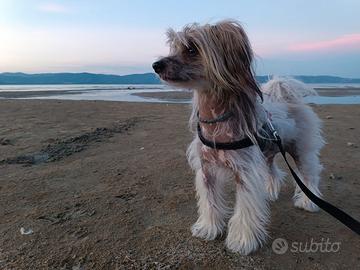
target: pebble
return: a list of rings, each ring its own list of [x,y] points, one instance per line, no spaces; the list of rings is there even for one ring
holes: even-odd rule
[[[0,138],[0,145],[5,145],[3,146],[8,145],[12,144],[10,143],[12,142],[8,139],[4,138]]]
[[[344,177],[340,176],[337,176],[333,173],[332,172],[329,176],[329,179],[335,180],[334,179],[340,180]]]
[[[325,119],[333,119],[333,116],[329,115],[325,117],[327,118]]]
[[[79,270],[83,269],[79,263],[78,265],[76,265],[72,266],[72,270]]]
[[[29,235],[33,233],[33,230],[31,228],[27,229],[26,229],[23,227],[20,228],[20,233],[23,235]]]
[[[348,142],[347,145],[349,147],[353,147],[357,148],[357,147],[354,143],[350,142]]]

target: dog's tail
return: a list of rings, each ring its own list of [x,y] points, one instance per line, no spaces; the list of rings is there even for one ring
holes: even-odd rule
[[[262,90],[265,95],[268,95],[269,99],[272,101],[291,103],[295,104],[304,103],[303,98],[307,96],[312,96],[317,95],[316,91],[312,88],[299,81],[292,78],[279,77],[275,77],[270,80],[262,86]]]

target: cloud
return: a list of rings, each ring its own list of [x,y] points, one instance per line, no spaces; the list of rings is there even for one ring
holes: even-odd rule
[[[291,45],[288,47],[289,51],[298,52],[316,51],[327,50],[333,50],[347,48],[360,48],[360,34],[356,33],[355,34],[347,35],[342,36],[331,40],[322,41],[318,41],[302,43],[295,44]]]
[[[39,10],[43,12],[54,13],[67,13],[68,11],[68,10],[65,6],[55,3],[44,3],[38,7]]]
[[[55,29],[49,26],[44,26],[40,28],[35,28],[23,26],[8,26],[0,24],[0,28],[2,36],[0,47],[0,71],[15,71],[38,72],[49,71],[53,72],[62,71],[84,71],[114,73],[122,73],[128,71],[133,67],[134,72],[142,70],[151,70],[151,64],[158,56],[167,54],[168,49],[165,45],[165,37],[162,29],[148,29],[113,27],[109,27],[105,29],[101,27],[74,27],[70,29],[67,27],[58,27]]]

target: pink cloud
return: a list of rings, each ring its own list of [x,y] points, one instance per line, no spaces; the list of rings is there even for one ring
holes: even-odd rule
[[[326,50],[330,50],[347,47],[356,48],[360,48],[360,34],[355,33],[357,34],[345,35],[331,40],[323,41],[319,41],[302,43],[291,45],[288,49],[295,52],[312,51]]]

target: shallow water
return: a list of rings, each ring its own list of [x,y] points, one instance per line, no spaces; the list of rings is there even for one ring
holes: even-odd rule
[[[36,97],[36,99],[51,99],[74,100],[92,100],[115,101],[136,102],[140,102],[171,103],[190,103],[190,100],[183,100],[163,99],[144,97],[137,96],[131,94],[136,93],[145,92],[143,91],[125,91],[120,93],[116,91],[97,92],[93,91],[95,92],[78,94],[66,95],[51,96],[43,97]],[[338,97],[317,96],[305,97],[305,100],[308,103],[316,104],[320,105],[341,104],[360,104],[360,96],[342,96]],[[27,99],[34,99],[33,97]]]
[[[149,85],[147,84],[143,85],[139,84],[135,85],[128,84],[130,85],[122,84],[123,85],[115,84],[66,84],[62,85],[0,85],[0,92],[7,92],[11,91],[20,92],[43,91],[93,91],[98,90],[96,91],[117,90],[141,90],[139,89],[148,90],[160,90],[170,88],[165,85]]]
[[[180,91],[165,85],[0,85],[0,97],[2,92],[40,92],[44,91],[44,95],[39,94],[38,96],[26,97],[18,97],[21,99],[48,99],[71,100],[93,100],[114,101],[137,102],[173,103],[189,103],[190,100],[161,99],[155,98],[141,97],[133,94],[146,92],[146,93],[167,91]],[[340,96],[336,97],[322,96],[305,97],[306,102],[317,104],[360,104],[360,95],[354,95],[350,96]],[[332,88],[336,89],[356,87],[360,87],[360,84],[311,84],[310,87],[323,88]],[[62,91],[64,92],[58,95],[51,94],[52,91]]]
[[[144,90],[138,89],[136,90],[121,90],[123,91],[115,90],[105,90],[84,92],[79,94],[72,94],[56,95],[35,97],[25,98],[26,99],[50,99],[73,100],[91,100],[114,101],[137,102],[145,102],[170,103],[168,102],[175,103],[184,103],[180,101],[163,100],[155,98],[146,98],[138,96],[132,94],[147,92],[147,93],[154,92],[159,92],[164,89]],[[176,90],[171,90],[167,89],[166,91],[178,91]]]
[[[337,97],[319,96],[312,96],[306,97],[304,98],[307,103],[319,104],[320,105],[340,104],[345,105],[356,104],[360,104],[360,95],[355,95],[357,96],[341,96]]]

